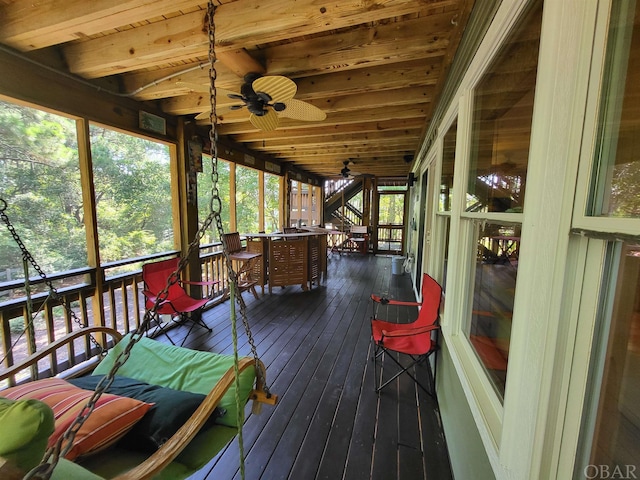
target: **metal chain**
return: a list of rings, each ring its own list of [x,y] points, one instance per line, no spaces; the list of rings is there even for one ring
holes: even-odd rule
[[[86,327],[78,317],[75,312],[66,301],[61,298],[57,290],[42,269],[28,250],[5,212],[8,206],[6,201],[0,197],[0,216],[14,240],[20,249],[23,256],[23,260],[29,262],[43,280],[49,289],[49,295],[61,305],[81,329]],[[103,355],[104,349],[91,334],[90,341],[98,350]],[[31,323],[34,318],[30,318]],[[24,275],[27,275],[26,270]]]
[[[268,398],[272,396],[266,383],[266,375],[261,366],[255,343],[249,324],[246,311],[246,305],[238,287],[238,278],[229,255],[225,237],[221,214],[222,204],[218,187],[218,163],[217,132],[216,128],[218,120],[216,102],[217,92],[215,82],[217,78],[215,63],[217,59],[215,51],[215,26],[214,17],[216,8],[210,0],[208,4],[208,11],[207,15],[208,23],[209,51],[209,78],[210,82],[209,89],[211,110],[210,115],[211,127],[209,133],[209,139],[211,147],[212,170],[211,179],[212,187],[210,199],[210,210],[209,217],[214,216],[217,230],[222,244],[229,281],[233,282],[237,295],[235,295],[240,314],[255,363],[257,375]]]

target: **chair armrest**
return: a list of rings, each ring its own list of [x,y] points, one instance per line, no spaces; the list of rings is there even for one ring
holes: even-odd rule
[[[382,330],[382,338],[387,337],[397,337],[410,336],[422,334],[427,333],[431,331],[441,328],[437,325],[430,325],[426,326],[413,328],[401,329],[390,331]]]
[[[410,306],[421,306],[422,304],[421,302],[409,301],[402,301],[390,299],[373,294],[372,293],[371,298],[374,302],[379,303],[385,305]]]
[[[147,299],[148,300],[152,302],[155,302],[157,295],[147,290],[143,290],[142,292],[143,294]]]

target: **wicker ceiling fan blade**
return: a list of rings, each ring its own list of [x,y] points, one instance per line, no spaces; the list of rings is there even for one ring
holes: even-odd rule
[[[278,112],[280,116],[298,120],[309,121],[321,121],[326,119],[326,113],[312,104],[295,99],[291,99],[283,103],[287,106],[284,110]]]
[[[286,102],[294,97],[297,91],[297,85],[293,81],[286,77],[282,76],[265,76],[256,79],[252,83],[252,87],[255,92],[263,92],[268,94],[271,98],[273,102]]]
[[[276,129],[278,125],[279,121],[278,115],[273,110],[269,109],[264,115],[260,116],[256,115],[252,113],[250,116],[250,121],[253,126],[263,131],[271,131]]]

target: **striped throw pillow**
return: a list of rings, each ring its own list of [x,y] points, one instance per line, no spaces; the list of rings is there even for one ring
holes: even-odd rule
[[[65,457],[70,460],[99,451],[113,444],[128,432],[145,414],[154,405],[129,398],[103,393],[97,402],[94,410],[76,433],[73,444]],[[55,425],[55,431],[49,438],[48,447],[54,445],[76,418],[84,409],[87,402],[95,392],[76,387],[62,379],[54,378],[48,378],[13,387],[0,391],[0,396],[14,400],[27,399],[37,399],[47,404],[54,411]]]

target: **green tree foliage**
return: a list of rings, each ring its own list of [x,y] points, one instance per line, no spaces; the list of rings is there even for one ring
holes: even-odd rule
[[[258,229],[259,203],[258,170],[256,170],[241,166],[237,166],[236,171],[236,204],[237,230],[242,233],[256,233]]]
[[[615,166],[613,173],[611,184],[611,196],[609,200],[608,210],[612,216],[632,218],[640,218],[640,160],[636,158],[634,161]]]
[[[6,212],[21,238],[33,256],[47,274],[87,266],[86,235],[75,122],[68,118],[0,101],[0,195],[8,204]],[[167,146],[140,138],[93,126],[90,131],[101,262],[108,262],[173,249],[169,155]],[[5,226],[0,231],[0,272],[10,270],[13,278],[21,278],[22,261],[20,252]]]
[[[265,173],[264,177],[265,185],[265,204],[264,208],[265,222],[265,232],[275,232],[280,230],[280,223],[279,219],[280,209],[280,188],[279,177],[275,175]]]
[[[402,225],[404,216],[404,193],[385,193],[380,195],[379,202],[379,223],[385,225]]]
[[[106,262],[145,255],[151,253],[173,249],[171,185],[168,147],[161,144],[99,127],[92,126],[90,132],[101,261]]]
[[[62,271],[86,265],[86,252],[75,123],[70,119],[0,101],[0,194],[8,204],[6,212],[21,238],[41,267],[46,271]],[[20,253],[8,231],[4,228],[0,236],[0,270],[10,269],[15,276],[21,278],[22,261]]]

